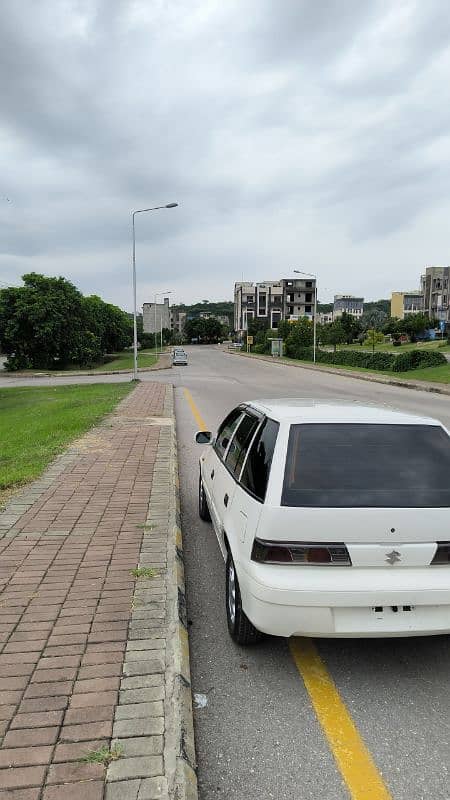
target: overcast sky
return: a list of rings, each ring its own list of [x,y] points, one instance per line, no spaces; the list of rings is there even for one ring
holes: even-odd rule
[[[417,286],[424,264],[449,264],[450,172],[450,16],[447,0],[118,0],[18,0],[0,3],[0,281],[19,284],[22,273],[33,271],[68,277],[81,289],[131,310],[131,210],[176,201],[180,208],[137,216],[138,303],[153,299],[154,292],[171,288],[174,302],[232,298],[234,281],[286,278],[295,267],[319,275],[319,299],[328,300],[334,292],[350,292],[374,299]]]

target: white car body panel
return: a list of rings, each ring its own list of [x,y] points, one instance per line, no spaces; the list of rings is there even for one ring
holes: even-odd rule
[[[284,400],[251,402],[250,406],[280,424],[264,503],[259,502],[239,485],[211,446],[205,449],[200,461],[202,479],[214,526],[224,558],[230,548],[238,575],[244,611],[257,629],[270,634],[283,636],[300,635],[332,637],[359,637],[429,635],[450,632],[450,565],[430,565],[436,551],[438,541],[450,541],[450,508],[301,508],[280,506],[290,425],[311,422],[359,422],[373,424],[436,425],[446,430],[437,420],[410,415],[384,408],[288,399]],[[255,537],[271,542],[346,543],[353,566],[329,566],[257,563],[250,558]],[[397,555],[393,564],[386,559],[394,549]],[[223,499],[226,492],[229,497],[228,507],[224,508]]]

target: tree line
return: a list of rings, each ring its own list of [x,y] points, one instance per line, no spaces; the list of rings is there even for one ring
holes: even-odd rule
[[[316,329],[317,345],[333,346],[335,351],[339,344],[369,344],[374,351],[376,344],[383,342],[386,335],[390,335],[394,344],[401,344],[401,335],[406,335],[413,342],[428,329],[437,327],[437,320],[430,320],[427,315],[420,313],[409,315],[403,320],[385,317],[381,319],[370,317],[360,320],[344,312],[341,317],[328,324],[317,324]],[[313,343],[314,330],[313,323],[305,317],[293,322],[281,321],[276,331],[270,331],[262,320],[253,320],[249,322],[248,331],[254,338],[254,351],[259,353],[270,352],[270,338],[277,337],[282,338],[287,348],[298,349],[311,347]]]
[[[120,351],[133,343],[133,325],[131,316],[116,306],[105,302],[97,295],[85,296],[69,281],[62,277],[48,277],[35,273],[23,275],[23,286],[5,288],[0,291],[0,345],[3,353],[7,354],[6,369],[13,370],[30,368],[41,369],[52,369],[70,366],[89,367],[102,361],[105,354]]]

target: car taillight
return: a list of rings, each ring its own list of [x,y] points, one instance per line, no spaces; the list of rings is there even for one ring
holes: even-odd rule
[[[274,542],[255,539],[253,545],[251,558],[258,563],[312,565],[351,566],[351,559],[345,544],[305,543],[301,544],[285,542]]]
[[[450,542],[440,542],[438,544],[436,552],[433,559],[431,563],[432,565],[439,564],[450,564]]]

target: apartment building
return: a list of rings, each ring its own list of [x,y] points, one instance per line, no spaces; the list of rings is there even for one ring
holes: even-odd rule
[[[402,319],[412,314],[423,313],[424,309],[424,298],[422,290],[413,290],[406,292],[391,292],[391,317]]]
[[[234,290],[234,328],[236,332],[242,333],[246,331],[250,321],[258,319],[262,321],[270,328],[275,329],[281,320],[289,320],[294,321],[305,316],[313,320],[314,307],[315,279],[284,278],[276,281],[250,282],[236,282]]]
[[[364,298],[351,295],[343,295],[339,294],[334,296],[333,311],[333,319],[335,320],[342,316],[343,312],[358,319],[362,317],[364,310]]]
[[[164,298],[163,303],[143,303],[143,329],[144,333],[151,333],[160,332],[161,328],[166,329],[171,329],[171,314],[169,304],[169,298]]]
[[[450,322],[450,306],[449,302],[450,284],[450,266],[428,266],[422,278],[422,283],[424,310],[430,318],[435,318],[441,321]]]
[[[175,331],[181,334],[183,333],[187,318],[187,313],[177,308],[173,308],[170,313],[171,323],[170,327],[172,331]]]

